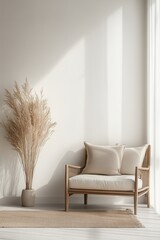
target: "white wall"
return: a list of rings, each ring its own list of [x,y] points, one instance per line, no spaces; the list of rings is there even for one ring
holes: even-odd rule
[[[0,0],[0,81],[1,85],[0,92],[0,99],[1,109],[0,118],[3,119],[3,110],[4,88],[12,89],[15,80],[19,83],[23,83],[26,77],[30,83],[37,91],[42,88],[51,108],[52,116],[57,123],[55,132],[41,152],[35,173],[33,186],[37,192],[37,201],[45,202],[64,201],[64,163],[79,163],[83,161],[84,157],[83,141],[86,140],[95,143],[113,144],[117,142],[133,145],[138,145],[146,142],[146,36],[146,0],[140,0],[60,0]],[[16,155],[4,138],[2,129],[0,135],[0,191],[1,203],[13,202],[15,197],[21,195],[21,190],[24,186],[23,176]]]

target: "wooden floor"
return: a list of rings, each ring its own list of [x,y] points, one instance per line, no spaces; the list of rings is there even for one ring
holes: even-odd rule
[[[62,229],[52,229],[48,228],[44,229],[36,229],[32,228],[26,229],[6,229],[0,228],[0,240],[55,240],[84,240],[103,239],[116,240],[114,239],[123,240],[151,240],[155,239],[160,240],[160,216],[151,208],[149,209],[142,205],[138,209],[138,218],[145,227],[146,228],[132,229],[96,229],[98,228],[92,229]],[[58,209],[62,209],[62,206],[51,206],[47,207],[43,206],[38,206],[34,209]],[[18,207],[8,207],[0,206],[0,210],[24,210],[24,208]],[[92,209],[112,208],[109,206],[99,206],[92,205],[85,207]],[[133,205],[117,206],[121,209],[125,208],[129,208],[133,209]],[[84,208],[84,206],[78,204],[71,207],[75,209]],[[27,212],[28,209],[25,208]]]

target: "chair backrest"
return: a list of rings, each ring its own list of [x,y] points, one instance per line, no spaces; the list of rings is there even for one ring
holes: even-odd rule
[[[143,163],[143,167],[150,167],[150,150],[151,146],[149,144],[148,147],[146,151]]]

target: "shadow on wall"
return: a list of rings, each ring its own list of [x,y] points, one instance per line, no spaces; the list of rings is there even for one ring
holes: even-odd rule
[[[56,202],[64,202],[65,182],[65,164],[69,164],[81,166],[84,166],[85,162],[85,148],[83,148],[78,151],[75,152],[71,151],[67,152],[64,157],[60,160],[58,165],[54,172],[53,176],[52,177],[48,183],[44,186],[40,188],[36,191],[36,195],[39,202],[42,203],[47,202],[51,203]],[[56,192],[56,196],[55,194]]]
[[[0,159],[0,203],[5,204],[8,202],[10,202],[10,197],[12,196],[16,198],[20,193],[18,189],[19,189],[19,184],[22,172],[21,171],[21,167],[18,160],[17,154],[12,150],[10,145],[1,137],[0,142],[1,142],[0,147],[1,156]]]

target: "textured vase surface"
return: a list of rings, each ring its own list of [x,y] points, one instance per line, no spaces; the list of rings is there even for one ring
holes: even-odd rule
[[[27,207],[31,207],[35,206],[35,190],[32,189],[30,190],[23,189],[22,191],[21,200],[22,206]]]

